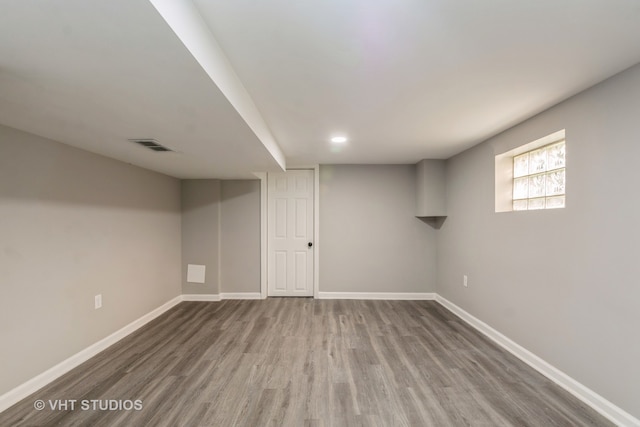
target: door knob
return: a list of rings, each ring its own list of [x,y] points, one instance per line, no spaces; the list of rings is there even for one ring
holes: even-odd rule
[[[308,244],[308,247],[312,247],[313,245],[312,241],[311,243],[310,241]]]

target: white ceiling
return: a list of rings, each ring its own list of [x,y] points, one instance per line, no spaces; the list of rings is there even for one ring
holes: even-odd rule
[[[251,171],[279,170],[278,163],[150,3],[145,0],[0,0],[0,123],[170,175],[185,178],[249,178]],[[128,142],[128,138],[154,138],[178,153],[155,153]]]
[[[0,4],[0,123],[178,177],[249,177],[251,171],[276,170],[282,163],[280,148],[289,166],[325,163],[414,163],[423,158],[447,158],[633,65],[640,62],[640,2],[633,0],[401,0],[328,0],[309,2],[286,0],[3,0]],[[127,143],[127,138],[152,137],[181,153],[157,154]],[[349,142],[340,149],[331,146],[327,139],[338,132],[348,134]]]

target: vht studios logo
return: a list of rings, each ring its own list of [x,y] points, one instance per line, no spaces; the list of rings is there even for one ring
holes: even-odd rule
[[[103,400],[94,399],[90,400],[63,399],[57,399],[53,400],[36,400],[34,403],[34,408],[39,411],[46,409],[54,411],[70,411],[79,410],[86,411],[90,410],[109,411],[129,411],[133,410],[138,411],[142,410],[143,406],[142,400],[117,400],[113,399]]]

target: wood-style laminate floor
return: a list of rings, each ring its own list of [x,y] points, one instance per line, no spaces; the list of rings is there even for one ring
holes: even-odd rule
[[[607,420],[508,353],[504,351],[434,301],[375,301],[292,299],[284,298],[251,301],[185,302],[31,396],[0,414],[0,426],[326,426],[611,426]],[[142,400],[142,410],[83,410],[81,403],[95,401]],[[49,400],[77,400],[75,410],[50,409]],[[36,399],[44,400],[47,407],[40,411],[34,409]]]

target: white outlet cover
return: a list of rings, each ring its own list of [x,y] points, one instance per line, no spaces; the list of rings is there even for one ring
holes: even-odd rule
[[[205,282],[205,275],[206,265],[200,265],[188,264],[187,273],[187,282],[191,283],[195,283],[204,284]]]
[[[98,295],[96,295],[94,299],[94,308],[97,309],[101,308],[102,306],[102,295],[100,294]]]

